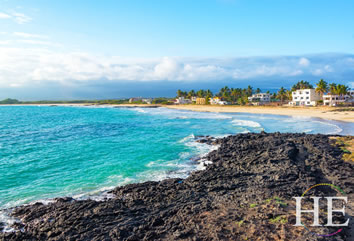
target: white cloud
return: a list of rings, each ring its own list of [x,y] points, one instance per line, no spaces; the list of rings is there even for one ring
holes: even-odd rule
[[[11,18],[11,16],[5,13],[1,13],[0,11],[0,19],[7,19]]]
[[[30,22],[32,19],[32,18],[22,13],[14,13],[12,14],[15,21],[16,22],[19,24],[22,24]]]
[[[20,24],[22,24],[30,22],[32,19],[32,18],[22,13],[15,12],[11,13],[1,13],[0,11],[0,19],[11,19],[17,23]]]
[[[22,39],[21,41],[30,45],[25,48],[20,48],[0,46],[0,87],[6,87],[33,86],[53,83],[71,86],[104,83],[135,81],[187,81],[191,82],[206,81],[216,82],[221,80],[226,81],[253,80],[286,79],[306,79],[310,76],[335,79],[331,76],[340,73],[353,73],[352,68],[343,67],[342,61],[347,61],[348,56],[334,58],[330,57],[316,56],[308,57],[312,68],[299,69],[299,58],[295,57],[253,58],[216,59],[186,58],[167,57],[156,59],[141,59],[125,58],[117,56],[102,56],[81,52],[63,52],[47,49],[39,46],[50,46],[54,43],[30,39]]]
[[[22,43],[34,45],[41,45],[55,47],[61,47],[62,45],[58,43],[47,41],[38,40],[28,39],[23,39],[21,40],[17,40],[17,42]]]
[[[0,40],[0,45],[8,45],[12,42],[10,40]]]
[[[157,64],[154,68],[154,71],[152,75],[152,78],[156,78],[158,80],[166,80],[177,79],[177,76],[181,69],[181,66],[173,59],[172,58],[164,57],[161,62]]]
[[[302,57],[301,59],[300,57],[299,64],[301,66],[302,66],[306,67],[310,65],[310,61],[306,58]]]
[[[312,71],[312,74],[316,76],[320,76],[325,74],[328,73],[333,72],[333,68],[329,65],[324,65],[323,67],[319,68],[316,69]]]
[[[27,33],[21,32],[14,32],[13,35],[23,38],[33,38],[48,39],[49,37],[44,35],[34,34]]]

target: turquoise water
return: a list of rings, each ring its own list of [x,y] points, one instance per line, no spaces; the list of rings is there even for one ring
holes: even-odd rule
[[[61,196],[72,196],[85,199],[88,195],[95,196],[118,185],[149,180],[159,180],[169,177],[185,177],[192,171],[200,168],[193,159],[208,152],[211,147],[194,142],[194,136],[201,135],[221,136],[238,133],[267,131],[321,133],[349,133],[354,129],[352,124],[348,124],[314,119],[267,115],[245,114],[201,113],[160,108],[154,109],[128,108],[59,107],[19,106],[1,106],[0,114],[0,209],[34,201]]]

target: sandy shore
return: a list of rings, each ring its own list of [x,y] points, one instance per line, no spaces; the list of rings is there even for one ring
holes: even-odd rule
[[[259,106],[218,106],[196,105],[174,105],[172,106],[163,106],[165,107],[173,109],[187,110],[205,112],[216,112],[245,113],[268,114],[296,116],[316,117],[331,120],[343,121],[348,122],[354,122],[354,111],[338,111],[344,108],[328,107],[281,107]]]
[[[354,111],[339,111],[344,107],[323,107],[325,106],[317,107],[291,107],[253,106],[226,106],[204,105],[162,105],[154,104],[150,105],[144,104],[114,104],[110,105],[106,104],[104,105],[99,105],[99,106],[122,107],[132,107],[149,108],[164,107],[172,109],[186,110],[204,112],[213,112],[244,113],[267,114],[283,115],[294,116],[302,116],[324,118],[322,119],[341,121],[354,123]],[[76,104],[28,104],[29,106],[95,106],[95,104],[84,103],[84,104],[74,103]],[[17,105],[0,105],[1,106],[15,106]],[[27,104],[19,104],[18,106],[23,106]],[[346,106],[345,109],[349,109]],[[351,108],[353,110],[354,110],[353,106]]]

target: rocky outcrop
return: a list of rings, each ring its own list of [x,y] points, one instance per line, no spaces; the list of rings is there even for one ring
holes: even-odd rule
[[[60,198],[55,202],[47,205],[37,204],[15,208],[12,212],[13,216],[20,219],[22,223],[14,225],[18,232],[0,234],[0,240],[324,240],[328,238],[312,235],[302,227],[294,227],[295,217],[295,205],[292,196],[299,196],[312,185],[320,183],[332,183],[342,188],[347,195],[353,195],[353,165],[340,159],[343,153],[328,136],[299,134],[262,133],[258,134],[241,134],[217,140],[211,139],[207,142],[220,144],[219,149],[210,153],[206,158],[213,163],[204,170],[193,173],[186,179],[170,179],[159,182],[148,182],[118,187],[110,192],[116,197],[102,201],[86,200],[78,201],[71,198]],[[338,235],[331,237],[331,240],[348,240],[348,229],[344,229]],[[315,194],[331,193],[335,196],[335,191],[318,189]],[[330,233],[338,229],[321,228],[321,232]]]

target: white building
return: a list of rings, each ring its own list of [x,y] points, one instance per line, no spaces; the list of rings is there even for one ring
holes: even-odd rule
[[[191,102],[191,100],[190,99],[186,99],[183,97],[178,97],[175,102],[177,104],[190,104]]]
[[[150,98],[145,98],[147,99],[142,99],[142,102],[147,104],[151,104],[152,103],[152,99]]]
[[[130,98],[129,101],[129,103],[137,102],[138,101],[142,101],[142,97],[133,97],[135,98]]]
[[[257,93],[259,94],[254,94],[250,97],[248,97],[248,101],[251,102],[270,102],[270,94],[266,93]]]
[[[226,105],[229,103],[225,101],[223,101],[218,97],[214,97],[216,98],[210,98],[209,102],[210,102],[211,105]]]
[[[316,92],[315,89],[298,89],[300,90],[293,91],[292,94],[292,101],[288,104],[295,106],[315,106],[317,103],[317,101],[321,100],[321,94]]]
[[[325,105],[332,106],[336,106],[339,104],[347,103],[351,103],[354,102],[354,98],[353,100],[354,94],[354,90],[349,90],[347,95],[333,95],[331,94],[323,95],[323,104]]]

